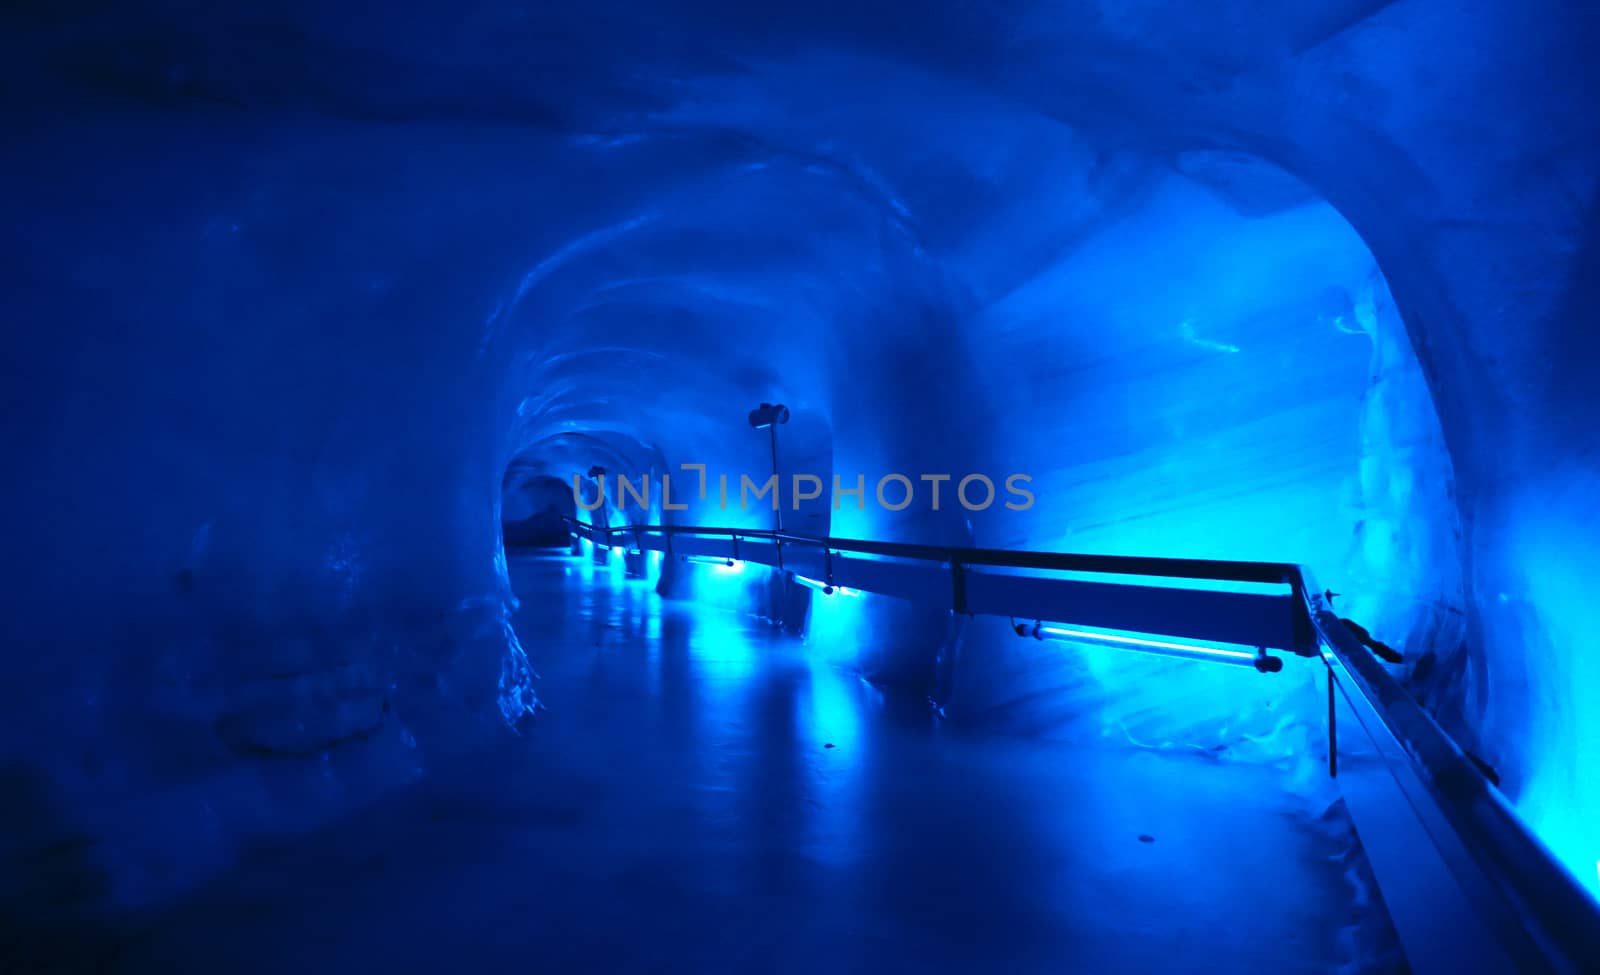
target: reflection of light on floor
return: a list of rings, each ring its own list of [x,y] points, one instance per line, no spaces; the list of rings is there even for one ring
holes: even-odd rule
[[[673,652],[664,616],[672,613],[685,642],[680,645],[693,672],[693,721],[703,742],[740,741],[775,717],[788,728],[774,737],[792,750],[772,768],[754,767],[737,751],[713,749],[706,759],[729,773],[728,801],[738,805],[765,775],[798,774],[797,788],[806,799],[795,820],[813,857],[834,862],[852,862],[865,854],[855,839],[862,816],[870,745],[864,724],[875,692],[854,673],[825,659],[839,644],[809,644],[781,636],[745,611],[752,595],[769,580],[766,567],[711,557],[679,561],[695,593],[693,602],[660,599],[645,579],[623,579],[582,559],[573,559],[589,578],[572,580],[582,611],[603,617],[617,637],[617,648],[638,647],[646,662],[646,687],[652,698],[663,694],[662,668]],[[813,625],[836,635],[857,629],[866,597],[827,596],[813,591]]]
[[[843,672],[826,662],[813,659],[809,661],[809,713],[801,723],[809,737],[819,746],[829,744],[846,749],[845,758],[855,751],[849,747],[858,743],[861,728],[859,692],[861,683],[856,676]]]
[[[813,800],[809,805],[808,832],[815,856],[824,862],[852,862],[865,854],[857,840],[861,820],[867,813],[863,807],[871,744],[864,732],[863,708],[870,705],[865,696],[873,692],[857,675],[813,656],[808,661],[807,693],[795,700],[799,746],[808,752],[805,764]]]
[[[730,559],[714,556],[697,556],[688,557],[680,561],[681,577],[686,579],[694,602],[704,608],[718,608],[724,611],[753,611],[759,603],[759,592],[768,575],[765,567],[738,560],[729,565]]]
[[[752,646],[747,632],[749,624],[739,617],[717,607],[692,607],[688,642],[691,655],[697,666],[711,679],[717,682],[729,682],[749,677],[755,668],[757,648]]]
[[[875,598],[870,594],[855,593],[855,598],[841,598],[840,594],[825,595],[819,590],[812,590],[809,617],[806,629],[805,642],[815,653],[843,661],[857,659],[861,646],[871,639],[870,627],[866,625],[865,605]]]

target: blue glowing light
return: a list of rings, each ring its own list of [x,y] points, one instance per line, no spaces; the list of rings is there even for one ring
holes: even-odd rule
[[[794,577],[796,581],[809,588],[822,592],[826,595],[840,595],[850,597],[855,597],[860,595],[859,591],[840,586],[833,586],[818,580],[796,574]]]
[[[717,574],[736,575],[743,573],[744,565],[742,560],[721,557],[698,555],[687,555],[682,557],[682,561],[693,564],[711,566]]]
[[[1250,651],[1175,642],[1108,632],[1103,632],[1055,626],[1038,626],[1037,634],[1054,638],[1107,643],[1134,650],[1221,659],[1232,661],[1253,663],[1257,655]]]

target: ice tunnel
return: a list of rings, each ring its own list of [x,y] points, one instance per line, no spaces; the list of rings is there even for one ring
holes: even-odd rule
[[[1573,0],[1023,1],[982,4],[407,2],[381,11],[346,4],[22,3],[2,11],[5,209],[7,610],[0,692],[0,972],[574,971],[1590,972],[1600,965],[1600,643],[1586,625],[1600,526],[1597,190],[1600,186],[1600,8]]]

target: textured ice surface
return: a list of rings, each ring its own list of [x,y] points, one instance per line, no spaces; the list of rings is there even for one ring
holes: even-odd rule
[[[0,764],[28,801],[4,836],[5,878],[27,897],[35,874],[70,907],[163,901],[228,865],[252,837],[300,834],[491,739],[535,700],[504,624],[511,600],[498,555],[508,468],[525,480],[604,466],[637,474],[690,462],[763,472],[768,446],[741,421],[754,402],[782,399],[797,412],[785,435],[844,474],[1020,468],[1042,479],[1029,519],[806,511],[805,527],[908,539],[1305,560],[1346,596],[1351,613],[1412,656],[1406,675],[1443,720],[1501,769],[1507,789],[1583,881],[1597,882],[1593,637],[1582,626],[1596,521],[1594,189],[1599,145],[1593,10],[1555,0],[1457,7],[1433,1],[1181,4],[1174,1],[922,5],[912,12],[868,4],[406,4],[378,21],[302,0],[260,11],[155,0],[117,5],[9,4],[0,35],[9,134],[0,150],[8,207],[5,481],[9,575]],[[1198,681],[1141,682],[1137,699],[1097,665],[1038,655],[936,616],[865,601],[819,625],[858,637],[837,650],[880,678],[945,694],[949,713],[1050,732],[1143,701],[1104,729],[1146,741],[1295,741],[1266,683],[1230,701]]]

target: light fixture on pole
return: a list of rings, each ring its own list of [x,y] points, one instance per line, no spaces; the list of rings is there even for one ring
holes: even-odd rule
[[[779,471],[776,435],[776,425],[789,422],[790,410],[785,405],[762,402],[757,408],[750,411],[747,418],[751,427],[757,429],[769,429],[774,480],[775,518],[777,531],[782,532],[782,518],[781,487],[778,481]]]
[[[598,488],[596,508],[590,516],[592,528],[602,535],[604,541],[594,543],[594,562],[603,564],[609,560],[612,545],[608,511],[605,502],[604,477],[607,469],[599,465],[592,465],[587,473],[587,477],[596,481]]]

